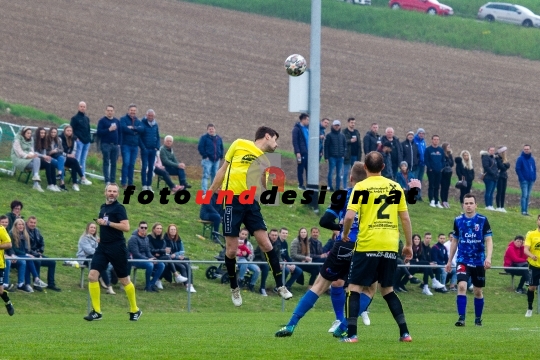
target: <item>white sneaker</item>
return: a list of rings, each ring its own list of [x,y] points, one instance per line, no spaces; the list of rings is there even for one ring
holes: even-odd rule
[[[61,192],[62,190],[57,185],[53,185],[55,189],[56,192]]]
[[[436,207],[435,202],[434,200],[431,200],[429,205],[432,207]]]
[[[261,288],[259,292],[260,292],[261,296],[266,297],[268,296],[266,290],[267,289]]]
[[[436,205],[437,208],[445,208],[439,203],[441,202],[437,202]]]
[[[335,320],[332,324],[332,325],[328,331],[330,333],[332,333],[338,328],[341,323],[341,321],[339,320]]]
[[[183,283],[187,281],[189,279],[179,274],[175,277],[176,282],[179,283]]]
[[[435,278],[433,278],[432,281],[432,288],[435,289],[441,289],[445,287],[446,286],[441,283]]]
[[[43,287],[41,288],[45,288],[49,285],[41,280],[42,279],[36,278],[34,281],[34,286]]]
[[[41,182],[40,176],[39,175],[35,175],[32,177],[32,181],[36,181]]]
[[[238,307],[242,305],[242,299],[240,291],[241,291],[239,287],[238,287],[234,289],[231,289],[232,301],[235,306]]]
[[[82,179],[80,183],[83,185],[91,185],[92,183],[92,182],[88,180],[85,178],[86,179]]]
[[[186,291],[190,292],[191,293],[195,293],[197,292],[194,288],[192,284],[190,284],[187,288],[186,286]]]
[[[42,189],[40,184],[37,183],[33,185],[33,189],[38,191],[39,192],[44,192],[44,190]]]
[[[497,210],[500,212],[507,213],[507,211],[503,208],[498,208]]]
[[[495,211],[495,208],[492,206],[488,206],[484,209],[488,210]]]
[[[150,192],[154,193],[154,191],[151,186],[147,186],[147,190],[152,191]]]
[[[361,313],[361,317],[363,322],[365,326],[369,326],[370,324],[370,319],[368,315],[368,313],[369,312],[365,311]]]
[[[73,184],[72,188],[73,188],[74,191],[79,192],[80,190],[79,185],[77,184]]]
[[[163,290],[163,286],[161,280],[159,280],[155,283],[156,287],[160,290]]]
[[[423,287],[422,293],[426,295],[431,296],[433,295],[430,291],[428,287],[428,285],[424,285],[424,289]]]
[[[57,191],[54,185],[48,185],[46,189],[50,191],[57,192]]]
[[[474,288],[472,284],[471,286],[468,287],[468,290],[471,292],[473,292]]]
[[[146,186],[142,186],[142,191],[144,191],[148,189],[148,187]]]
[[[283,299],[288,300],[293,297],[292,293],[290,292],[289,291],[285,286],[282,286],[277,289],[278,293]]]
[[[527,310],[525,316],[526,317],[532,317],[533,311],[531,310]]]

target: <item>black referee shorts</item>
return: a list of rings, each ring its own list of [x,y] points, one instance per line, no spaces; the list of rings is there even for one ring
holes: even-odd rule
[[[267,228],[261,213],[261,209],[259,204],[256,200],[253,204],[241,204],[238,199],[238,195],[233,197],[232,205],[225,205],[223,220],[223,236],[238,237],[242,225],[243,223],[251,235],[258,230],[267,230]]]
[[[116,273],[118,278],[126,278],[130,273],[130,267],[128,261],[129,253],[125,241],[117,241],[110,243],[99,243],[99,244],[92,258],[90,269],[93,270],[97,270],[100,274],[106,271],[109,262],[111,263]]]

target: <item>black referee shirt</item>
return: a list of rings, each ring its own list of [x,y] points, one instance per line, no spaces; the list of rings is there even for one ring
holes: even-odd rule
[[[112,223],[119,223],[124,220],[128,220],[127,214],[124,206],[117,201],[116,201],[111,204],[103,204],[100,210],[99,217]],[[116,229],[106,225],[102,225],[100,228],[100,243],[110,243],[118,241],[125,241],[123,231]]]

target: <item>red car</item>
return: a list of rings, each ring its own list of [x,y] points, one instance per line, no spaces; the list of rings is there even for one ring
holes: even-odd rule
[[[389,0],[389,7],[395,10],[401,9],[408,10],[423,12],[427,13],[431,15],[443,15],[441,16],[453,15],[453,9],[446,5],[440,3],[436,0]]]

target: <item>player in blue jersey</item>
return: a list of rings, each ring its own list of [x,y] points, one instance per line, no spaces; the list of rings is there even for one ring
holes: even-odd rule
[[[329,255],[321,268],[320,273],[313,285],[299,301],[288,324],[275,333],[275,337],[284,337],[291,336],[300,319],[314,306],[320,295],[327,291],[328,287],[332,284],[332,301],[336,317],[340,321],[340,325],[335,329],[334,336],[341,336],[347,329],[344,313],[345,298],[345,294],[343,290],[344,282],[348,275],[354,246],[354,242],[342,242],[340,233]],[[341,225],[335,223],[335,219],[342,220],[344,216],[352,188],[347,191],[336,192],[332,203],[323,216],[320,221],[320,225],[331,230],[337,230],[341,231]],[[366,173],[362,162],[355,162],[350,173],[350,181],[354,184],[366,178]],[[358,232],[358,219],[353,224],[351,232]],[[371,300],[369,296],[365,305],[366,310]],[[376,282],[373,287],[372,297],[376,289]],[[342,198],[346,195],[346,199]]]
[[[463,203],[464,213],[454,219],[454,225],[453,238],[450,249],[449,260],[446,266],[446,271],[450,273],[452,266],[451,262],[457,249],[456,269],[458,285],[458,292],[456,301],[459,318],[455,325],[459,327],[465,326],[465,320],[467,300],[466,294],[468,277],[470,277],[473,285],[475,316],[475,326],[482,326],[482,313],[484,305],[483,291],[482,290],[485,286],[485,270],[491,268],[491,260],[493,248],[492,231],[488,220],[485,216],[476,213],[476,209],[477,205],[475,196],[471,194],[465,194]]]

